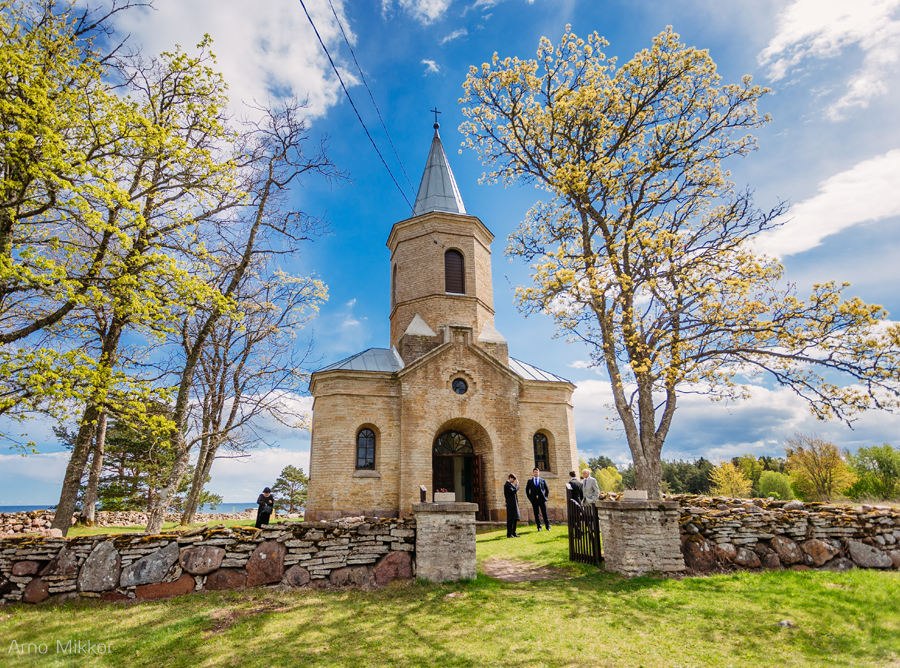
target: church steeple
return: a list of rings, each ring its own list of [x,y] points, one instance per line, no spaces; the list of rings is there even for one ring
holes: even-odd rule
[[[466,214],[466,210],[443,148],[438,131],[439,125],[435,123],[433,140],[412,213],[413,217],[436,211],[462,214]]]

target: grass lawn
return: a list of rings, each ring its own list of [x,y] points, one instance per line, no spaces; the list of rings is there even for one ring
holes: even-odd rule
[[[567,561],[567,542],[564,526],[547,533],[524,527],[521,539],[505,539],[505,531],[478,534],[479,563],[494,557],[522,560],[562,569],[558,579],[513,583],[496,580],[480,573],[476,581],[443,585],[400,583],[379,591],[290,591],[260,590],[192,595],[155,603],[99,605],[75,602],[59,606],[13,606],[0,610],[0,649],[3,666],[250,666],[264,668],[271,666],[648,666],[900,666],[900,573],[855,570],[845,574],[788,571],[681,579],[637,578],[629,580]],[[111,644],[108,655],[57,655],[55,641],[71,639]],[[46,655],[8,653],[12,643],[47,643]],[[793,621],[793,629],[776,626],[781,620]]]

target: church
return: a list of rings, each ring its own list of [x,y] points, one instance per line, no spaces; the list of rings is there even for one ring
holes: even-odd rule
[[[503,486],[510,472],[519,477],[521,519],[532,519],[532,510],[525,496],[525,484],[536,466],[549,485],[548,512],[551,520],[565,520],[567,474],[577,466],[571,382],[510,356],[507,342],[494,325],[491,258],[492,233],[482,221],[467,212],[443,148],[436,123],[434,136],[411,217],[394,224],[386,241],[390,252],[390,347],[371,348],[314,372],[309,383],[313,402],[307,520],[332,520],[343,516],[406,517],[420,498],[420,486],[426,487],[429,502],[434,491],[455,492],[456,500],[478,503],[477,520],[502,521],[506,516]]]

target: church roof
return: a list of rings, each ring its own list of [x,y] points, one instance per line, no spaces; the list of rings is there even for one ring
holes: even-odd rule
[[[442,145],[438,131],[435,123],[435,131],[429,154],[412,213],[413,217],[436,211],[466,214],[466,210]]]
[[[371,348],[316,371],[318,372],[341,370],[383,372],[396,372],[403,368],[404,364],[399,354],[395,348],[387,349]]]
[[[404,362],[394,347],[389,349],[371,348],[334,363],[317,371],[316,373],[339,370],[379,372],[397,372],[404,368]],[[518,360],[509,357],[509,369],[526,380],[552,382],[571,382],[565,379]]]
[[[571,382],[566,379],[560,377],[521,361],[510,357],[509,360],[509,366],[511,370],[524,379],[529,380],[555,382]]]

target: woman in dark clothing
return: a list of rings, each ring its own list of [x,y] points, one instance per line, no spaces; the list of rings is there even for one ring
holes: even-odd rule
[[[507,481],[504,486],[504,493],[506,505],[507,523],[507,537],[519,537],[516,531],[517,523],[520,519],[517,495],[519,488],[517,479],[514,474],[510,474]]]
[[[269,487],[266,487],[263,492],[257,499],[258,509],[255,526],[260,529],[263,524],[268,524],[274,508],[274,498]]]

